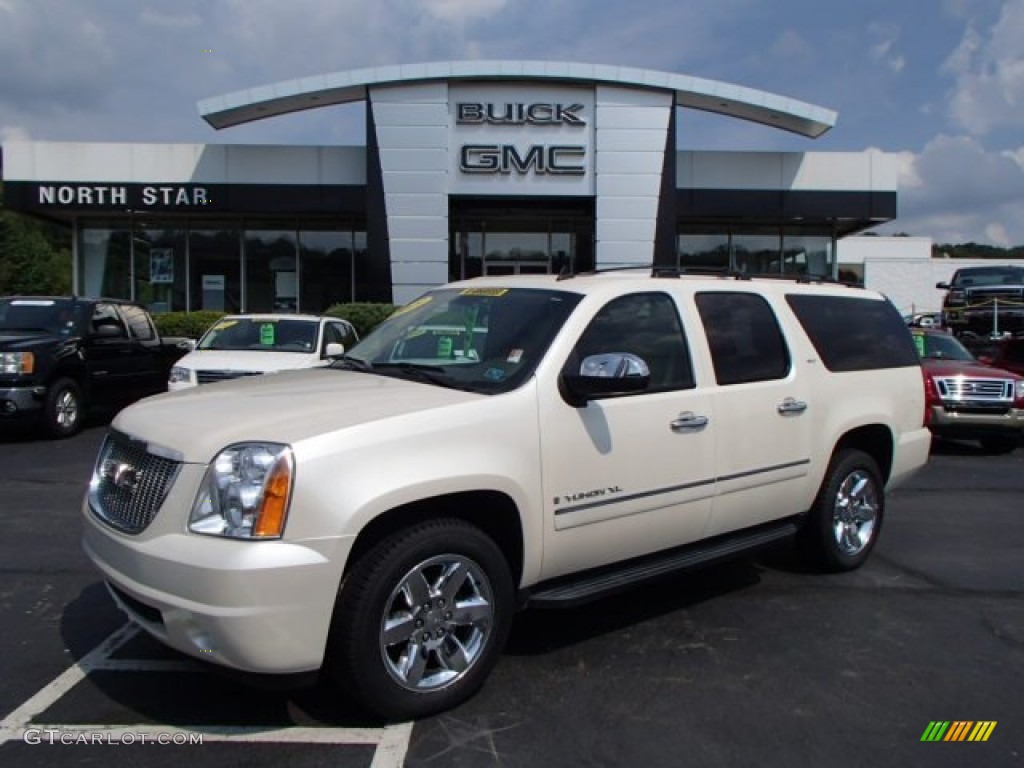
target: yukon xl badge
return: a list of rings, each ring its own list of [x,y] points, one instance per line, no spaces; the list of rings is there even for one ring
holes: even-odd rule
[[[552,504],[556,506],[560,504],[566,504],[622,493],[621,487],[617,486],[612,486],[571,494],[554,496]]]

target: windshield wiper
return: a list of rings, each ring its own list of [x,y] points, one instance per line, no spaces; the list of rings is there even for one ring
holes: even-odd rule
[[[330,367],[334,368],[367,372],[373,370],[374,366],[368,361],[345,354],[331,361]]]
[[[444,387],[466,391],[477,391],[472,387],[454,380],[446,373],[443,367],[432,365],[407,362],[385,362],[375,364],[374,370],[381,372],[386,371],[406,375],[421,381]]]

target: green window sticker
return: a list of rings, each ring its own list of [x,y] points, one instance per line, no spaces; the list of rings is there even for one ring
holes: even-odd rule
[[[270,323],[265,323],[260,326],[260,344],[263,346],[272,346],[275,344],[276,332],[276,328],[274,324]]]
[[[913,336],[918,355],[923,358],[926,354],[926,339],[924,334],[914,334]]]
[[[453,339],[449,336],[441,336],[438,338],[437,351],[437,356],[440,358],[449,358],[453,356]]]

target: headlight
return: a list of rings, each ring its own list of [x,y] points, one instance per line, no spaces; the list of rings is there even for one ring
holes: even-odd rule
[[[8,352],[4,353],[0,353],[0,374],[17,375],[30,374],[34,372],[34,355],[30,352]]]
[[[169,383],[191,382],[191,370],[187,368],[178,366],[175,366],[171,368],[169,375]]]
[[[289,446],[273,443],[243,443],[226,448],[217,455],[207,470],[190,515],[189,530],[198,533],[245,539],[272,539],[281,537],[287,515],[294,472],[294,460]]]
[[[1015,383],[1015,399],[1024,399],[1024,380],[1017,380]]]

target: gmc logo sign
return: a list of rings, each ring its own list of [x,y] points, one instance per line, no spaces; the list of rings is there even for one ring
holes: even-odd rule
[[[524,175],[532,171],[540,175],[569,175],[580,176],[585,174],[585,168],[582,163],[585,153],[585,147],[574,145],[531,145],[523,156],[514,145],[497,145],[472,144],[462,146],[460,152],[460,170],[465,173],[482,174],[508,174],[515,173]]]

